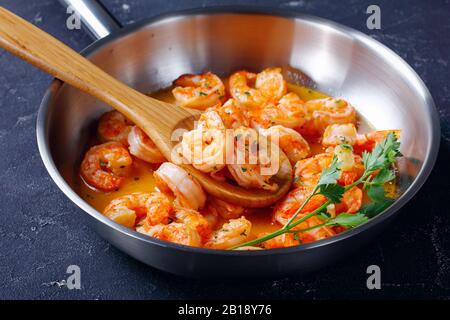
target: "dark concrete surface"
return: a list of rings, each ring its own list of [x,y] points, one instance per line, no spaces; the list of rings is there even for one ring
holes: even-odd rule
[[[179,9],[204,6],[252,4],[263,6],[270,5],[331,19],[366,33],[385,44],[405,59],[425,81],[435,100],[441,118],[442,138],[440,154],[434,171],[422,190],[402,211],[395,223],[374,242],[346,260],[307,276],[296,276],[272,280],[225,282],[218,280],[214,282],[197,281],[181,278],[155,270],[138,262],[110,246],[87,226],[85,214],[67,199],[51,180],[42,163],[36,146],[35,127],[38,106],[51,78],[7,53],[0,51],[0,209],[0,298],[27,299],[70,299],[145,298],[154,299],[259,298],[319,299],[332,298],[450,298],[450,216],[449,202],[450,108],[449,60],[450,52],[450,1],[398,1],[382,0],[376,1],[382,12],[382,30],[371,31],[366,28],[366,7],[374,1],[344,1],[310,0],[291,1],[239,0],[184,1],[104,0],[104,4],[125,24],[150,16]],[[20,15],[60,39],[76,50],[81,50],[92,41],[84,31],[69,31],[65,26],[66,12],[55,0],[0,0],[0,4]],[[66,269],[71,263],[80,266],[82,290],[71,290],[59,286],[54,282],[67,278]],[[382,290],[369,291],[366,287],[366,267],[373,264],[380,265],[382,273]]]

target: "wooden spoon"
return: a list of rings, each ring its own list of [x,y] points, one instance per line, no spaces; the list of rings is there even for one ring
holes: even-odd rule
[[[179,107],[149,97],[129,87],[123,83],[115,79],[83,57],[53,37],[0,6],[0,46],[22,59],[63,81],[96,98],[106,103],[123,114],[143,130],[155,143],[166,158],[170,160],[172,148],[179,142],[171,140],[172,132],[176,129],[181,128],[192,129],[194,120],[200,115],[199,111]],[[247,189],[224,182],[220,182],[188,165],[184,165],[185,169],[200,182],[207,193],[229,202],[247,207],[265,207],[275,202],[288,192],[292,181],[292,169],[285,155],[280,153],[280,165],[282,169],[271,179],[279,185],[277,192],[272,192],[256,189]]]

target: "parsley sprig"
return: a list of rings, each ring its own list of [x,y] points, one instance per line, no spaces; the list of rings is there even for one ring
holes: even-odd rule
[[[371,152],[364,152],[362,156],[364,167],[364,172],[361,177],[351,184],[344,187],[337,183],[341,175],[341,164],[335,156],[329,166],[323,170],[318,182],[312,190],[310,194],[293,215],[283,227],[273,232],[258,238],[229,248],[230,250],[245,246],[250,246],[260,244],[285,233],[293,233],[295,239],[299,240],[298,235],[299,233],[308,231],[325,226],[341,226],[347,228],[354,228],[360,225],[384,210],[392,204],[394,200],[385,195],[384,184],[395,179],[395,174],[393,170],[393,166],[397,157],[401,155],[399,151],[400,144],[394,133],[389,133],[382,141],[377,144]],[[371,201],[360,208],[359,212],[353,214],[347,213],[342,213],[333,218],[327,215],[326,210],[329,205],[335,203],[339,203],[344,193],[358,185],[362,185]],[[324,195],[328,200],[319,207],[311,212],[304,215],[298,219],[297,218],[302,210],[311,199],[311,198],[317,195]],[[325,221],[318,225],[303,229],[298,230],[294,228],[306,220],[316,215]]]

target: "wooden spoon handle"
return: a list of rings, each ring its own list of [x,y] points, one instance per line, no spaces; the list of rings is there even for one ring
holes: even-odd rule
[[[109,105],[125,115],[129,119],[135,123],[149,135],[168,160],[171,155],[171,149],[170,137],[177,124],[188,119],[198,116],[199,112],[176,107],[172,105],[149,97],[131,88],[109,75],[73,50],[55,38],[2,7],[0,7],[0,46],[22,59],[63,81],[93,96]]]
[[[17,56],[61,80],[95,97],[111,106],[139,125],[153,138],[154,128],[158,131],[173,130],[173,116],[169,118],[174,109],[171,105],[146,96],[115,79],[76,52],[53,37],[2,7],[0,7],[0,46]],[[168,118],[167,121],[161,121],[166,114]],[[168,107],[171,112],[163,112]],[[146,118],[146,122],[142,124],[142,118]],[[147,130],[144,128],[152,128]]]

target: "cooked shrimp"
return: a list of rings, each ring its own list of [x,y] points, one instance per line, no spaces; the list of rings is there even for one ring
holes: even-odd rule
[[[225,150],[226,144],[225,127],[218,113],[212,108],[210,108],[201,115],[196,129],[190,131],[183,134],[180,151],[182,157],[200,171],[208,173],[215,173],[225,167]]]
[[[147,201],[150,196],[150,193],[143,193],[139,192],[117,198],[111,201],[104,210],[103,214],[112,220],[118,223],[127,227],[134,227],[137,219],[137,217],[145,217],[148,211],[146,205]]]
[[[176,208],[175,219],[176,217],[176,222],[182,223],[191,228],[197,231],[200,236],[205,239],[210,235],[211,231],[210,225],[207,219],[203,215],[196,211],[191,209],[181,208]]]
[[[381,141],[386,138],[389,133],[393,133],[399,140],[401,130],[379,130],[381,131],[376,131],[366,134],[362,135],[358,135],[359,138],[353,147],[354,148],[354,152],[358,154],[362,154],[365,151],[370,152],[375,146],[375,145]]]
[[[250,111],[248,116],[253,127],[257,129],[270,127],[276,125],[282,125],[289,128],[295,128],[300,127],[306,123],[306,109],[303,102],[296,93],[288,93],[281,98],[277,104],[271,102],[263,105],[259,108],[253,109]]]
[[[312,190],[311,188],[299,187],[289,192],[287,196],[280,202],[276,205],[273,211],[273,220],[283,225],[285,225],[288,221],[297,211],[306,200],[309,195],[311,194]],[[318,194],[312,197],[310,201],[305,205],[298,216],[300,218],[304,214],[311,212],[323,205],[327,200],[323,195]]]
[[[400,139],[401,130],[380,130],[378,131],[374,131],[365,135],[367,139],[375,142],[376,143],[380,142],[381,141],[387,137],[389,133],[393,133],[396,137],[398,139]]]
[[[264,249],[284,248],[287,247],[295,246],[300,244],[300,241],[299,241],[294,238],[294,234],[290,233],[285,233],[268,240],[263,242],[262,245]],[[258,236],[260,237],[265,235],[266,234],[262,234]]]
[[[87,151],[81,164],[80,170],[82,178],[92,187],[105,191],[111,191],[120,187],[132,164],[132,159],[127,149],[120,142],[108,142],[91,148]]]
[[[241,246],[243,247],[239,247],[233,250],[240,251],[252,251],[263,250],[262,248],[254,246]]]
[[[241,206],[232,204],[230,203],[217,198],[211,197],[208,200],[208,206],[212,208],[214,208],[218,215],[225,219],[234,219],[238,218],[242,216],[245,210],[245,208]]]
[[[317,183],[322,171],[330,165],[334,155],[333,153],[321,153],[309,158],[297,162],[294,169],[294,186],[297,187],[301,186],[310,187],[314,187]],[[341,163],[341,170],[342,168],[341,176],[337,183],[344,185],[348,185],[360,178],[364,171],[364,168],[361,157],[352,153],[348,154],[348,149],[345,147],[339,147],[335,153]]]
[[[309,136],[317,136],[322,134],[326,128],[328,126],[332,124],[341,124],[356,123],[356,109],[343,99],[327,98],[322,99],[310,100],[305,103],[307,115],[307,120],[305,124],[297,129],[303,134]]]
[[[208,221],[211,230],[212,229],[216,227],[216,226],[219,222],[219,216],[216,209],[210,206],[208,202],[200,211],[200,212],[204,218]]]
[[[182,223],[173,222],[167,225],[161,224],[156,225],[147,230],[139,226],[136,230],[137,231],[147,235],[158,239],[183,245],[192,246],[197,247],[201,245],[201,237],[195,229],[188,226]]]
[[[364,172],[364,165],[361,156],[354,154],[353,157],[353,165],[351,168],[343,166],[342,164],[341,171],[341,176],[338,180],[338,183],[344,186],[350,185],[351,184],[361,177]]]
[[[114,111],[107,112],[102,115],[99,121],[98,128],[98,133],[99,137],[102,142],[107,142],[114,141],[124,143],[122,144],[127,145],[128,135],[133,125],[124,115],[117,111],[113,110]]]
[[[310,148],[308,142],[296,131],[292,129],[284,127],[280,125],[276,125],[267,129],[261,129],[260,133],[267,137],[273,138],[273,142],[277,143],[281,149],[286,155],[292,164],[295,164],[296,162],[305,158],[310,154]]]
[[[306,110],[304,103],[296,93],[290,92],[282,97],[279,101],[277,106],[281,113],[279,116],[274,118],[275,122],[286,127],[293,128],[298,127],[304,124],[306,120],[305,118]]]
[[[201,186],[198,181],[182,168],[170,162],[164,162],[154,173],[156,186],[163,192],[175,194],[175,202],[181,206],[195,210],[197,210],[205,205],[206,196]]]
[[[261,150],[257,150],[262,147],[258,143],[258,133],[253,129],[241,127],[241,128],[234,130],[235,142],[235,147],[233,163],[226,166],[234,179],[240,186],[248,188],[256,188],[273,191],[278,190],[278,185],[275,183],[271,183],[270,180],[273,175],[268,174],[264,174],[264,168],[270,168],[271,164],[270,161],[267,163],[262,163]],[[267,151],[269,157],[276,156],[271,152]]]
[[[336,234],[331,227],[327,226],[323,226],[314,229],[297,233],[297,237],[299,238],[301,243],[308,243],[327,238]],[[295,227],[296,230],[308,229],[319,225],[325,222],[320,218],[316,216],[312,216]]]
[[[333,124],[328,126],[325,130],[322,140],[322,144],[325,146],[335,146],[343,143],[355,146],[355,148],[365,149],[367,151],[371,151],[374,145],[384,139],[389,133],[393,133],[398,139],[400,136],[400,130],[387,130],[375,131],[365,134],[358,134],[355,125],[351,123],[347,124]]]
[[[271,183],[270,180],[272,176],[261,175],[261,166],[257,164],[242,164],[244,165],[236,164],[232,164],[227,166],[235,181],[241,186],[247,188],[253,188],[262,189],[270,191],[275,191],[278,189],[278,185],[275,183]]]
[[[226,249],[233,246],[240,244],[246,241],[250,234],[251,226],[251,222],[244,217],[237,219],[232,219],[228,221],[230,222],[223,224],[222,228],[212,233],[210,239],[206,242],[205,246],[210,248],[219,249]]]
[[[273,213],[273,219],[284,226],[297,211],[311,193],[311,189],[307,188],[298,188],[291,191],[284,199],[284,200],[275,207]],[[328,237],[334,234],[334,231],[329,227],[325,226],[319,228],[298,233],[297,235],[300,240],[300,243],[310,242]],[[296,219],[299,219],[323,205],[328,200],[322,195],[314,195],[311,199],[299,213]],[[269,248],[282,247],[296,245],[294,237],[288,236],[273,239],[263,246]],[[293,229],[298,230],[306,229],[321,224],[323,221],[316,216],[312,216],[299,224]]]
[[[242,126],[248,127],[249,123],[243,111],[237,104],[235,99],[229,99],[224,105],[216,107],[215,110],[218,114],[222,120],[226,128],[236,129]]]
[[[213,106],[221,102],[225,95],[225,87],[219,77],[211,72],[198,75],[188,74],[181,76],[174,81],[175,88],[172,91],[177,103],[181,106],[203,110]]]
[[[361,154],[365,151],[370,152],[375,146],[379,142],[386,138],[389,133],[393,133],[398,138],[400,138],[400,130],[387,130],[375,131],[365,134],[358,134],[354,124],[334,124],[328,126],[325,130],[322,140],[322,145],[326,147],[332,147],[344,143],[353,146],[354,152],[357,154]]]
[[[323,169],[327,168],[331,163],[333,157],[333,153],[322,153],[312,157],[298,161],[294,167],[294,187],[306,187],[313,188],[317,183],[319,179],[321,173]]]
[[[261,72],[257,74],[255,85],[256,89],[257,89],[261,92],[263,96],[273,101],[278,101],[282,96],[286,94],[287,90],[287,84],[283,77],[281,72],[281,68],[267,68]]]
[[[140,159],[150,163],[160,163],[165,161],[164,157],[152,140],[145,134],[146,133],[135,125],[131,130],[128,136],[129,150],[131,154]]]
[[[185,159],[198,170],[207,173],[213,173],[219,171],[225,167],[225,155],[226,139],[224,130],[210,129],[206,130],[192,130],[183,134],[181,145],[181,156]]]
[[[123,196],[122,196],[111,201],[104,210],[104,215],[118,223],[128,227],[134,227],[136,222],[144,218],[144,226],[147,230],[151,226],[161,223],[168,223],[170,214],[172,209],[171,204],[167,198],[160,193],[151,193],[138,192]]]
[[[192,130],[183,134],[180,151],[183,158],[185,159],[197,169],[203,172],[209,173],[218,171],[225,167],[225,155],[226,141],[225,130],[222,122],[218,114],[213,110],[208,110],[206,113],[202,114],[197,129]],[[209,114],[209,119],[205,119],[207,114]],[[215,124],[216,128],[213,127]]]
[[[257,74],[246,71],[239,71],[230,76],[229,84],[231,96],[237,101],[239,105],[249,109],[253,108],[257,108],[267,101],[267,100],[259,90],[251,87],[256,82]]]
[[[325,147],[331,146],[335,146],[341,144],[345,144],[354,145],[358,140],[359,136],[356,127],[352,122],[347,124],[334,124],[327,126],[324,132],[322,140],[322,145],[327,146]]]
[[[172,203],[168,197],[164,194],[159,192],[153,192],[148,198],[146,204],[147,211],[146,216],[144,219],[144,227],[148,230],[150,226],[153,226],[159,224],[166,224],[170,221],[172,214],[173,208]]]
[[[210,108],[205,111],[205,112],[201,114],[196,129],[206,130],[209,129],[215,129],[220,130],[225,129],[225,126],[223,121],[220,115],[217,110],[217,108]]]
[[[342,197],[341,202],[337,204],[335,204],[335,213],[337,214],[345,212],[348,213],[354,213],[358,212],[361,207],[363,198],[363,194],[362,190],[358,187],[357,188],[356,186],[351,189],[345,192]]]

